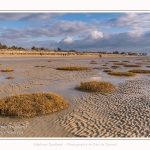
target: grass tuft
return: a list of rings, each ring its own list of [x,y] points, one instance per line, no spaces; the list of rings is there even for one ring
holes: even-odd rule
[[[150,70],[146,70],[136,69],[134,70],[129,70],[129,72],[136,73],[150,73]]]
[[[12,76],[8,76],[10,77],[6,77],[6,79],[14,79],[14,77]]]
[[[97,62],[93,60],[89,63],[92,64],[97,64]]]
[[[111,71],[113,72],[108,72],[109,75],[120,76],[134,76],[135,74],[131,72],[121,72]]]
[[[111,62],[118,62],[120,61],[111,60],[113,61],[108,61]]]
[[[15,70],[9,69],[2,69],[1,72],[13,72]]]
[[[121,62],[130,62],[128,60],[124,60]]]
[[[82,66],[61,66],[55,69],[60,70],[72,71],[76,71],[85,70],[89,70],[90,68]]]
[[[4,116],[17,117],[30,117],[47,114],[58,111],[67,107],[68,107],[68,103],[60,96],[56,94],[52,93],[32,93],[30,94],[26,93],[28,94],[23,94],[11,96],[8,96],[5,98],[0,99],[0,115]]]
[[[110,92],[114,90],[114,88],[113,84],[109,83],[111,82],[103,81],[91,81],[87,82],[82,82],[79,84],[81,85],[74,88],[81,91],[90,92],[100,92],[105,93]]]
[[[112,70],[108,69],[106,69],[102,72],[112,72]]]
[[[111,66],[111,68],[116,69],[120,68],[120,66]]]
[[[124,67],[142,67],[139,65],[131,64],[128,64],[124,65]]]

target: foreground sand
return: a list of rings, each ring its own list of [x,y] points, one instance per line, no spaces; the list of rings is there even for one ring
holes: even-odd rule
[[[57,57],[17,58],[14,57],[10,58],[0,58],[1,69],[8,68],[14,69],[14,73],[4,73],[0,72],[0,96],[4,97],[8,95],[29,92],[54,92],[64,97],[70,104],[69,108],[49,115],[30,118],[19,119],[6,117],[0,117],[0,137],[150,137],[150,83],[149,76],[139,76],[127,78],[126,82],[124,77],[122,78],[110,77],[107,79],[111,81],[121,80],[114,83],[116,87],[116,90],[110,93],[105,94],[95,93],[95,94],[76,91],[74,87],[80,83],[80,81],[91,79],[97,77],[106,79],[107,75],[101,71],[104,67],[103,65],[110,60],[129,60],[134,62],[137,58],[109,58],[87,57],[77,58],[79,57]],[[88,71],[77,71],[73,72],[56,70],[57,67],[62,65],[83,65],[92,68]],[[14,76],[14,80],[5,80],[6,76]],[[145,58],[142,58],[138,61],[143,61],[143,65],[148,65]],[[97,60],[98,64],[89,64],[92,59]],[[106,66],[109,68],[112,64],[110,63]],[[33,67],[38,65],[43,67]],[[51,62],[47,61],[51,60]]]

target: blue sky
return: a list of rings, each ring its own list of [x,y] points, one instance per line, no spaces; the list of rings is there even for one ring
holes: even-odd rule
[[[56,49],[59,47],[62,49],[69,50],[74,49],[80,51],[107,51],[111,52],[115,51],[124,52],[143,52],[150,53],[150,13],[141,13],[131,12],[133,13],[125,12],[116,12],[110,13],[99,12],[75,13],[71,12],[67,13],[39,13],[35,12],[31,13],[23,13],[19,12],[15,13],[4,13],[0,12],[0,42],[9,46],[15,45],[17,46],[21,46],[28,49],[32,47],[32,46],[49,48],[52,49]]]

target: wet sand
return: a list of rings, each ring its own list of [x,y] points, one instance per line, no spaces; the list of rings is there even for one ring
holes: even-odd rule
[[[113,62],[109,60],[117,60],[121,62],[124,60],[129,60],[128,64],[142,63],[142,69],[150,69],[145,66],[150,65],[150,62],[147,63],[148,57],[103,57],[101,58],[92,56],[92,57],[51,57],[20,57],[10,57],[0,58],[0,69],[4,69],[9,68],[14,69],[14,72],[8,73],[0,72],[0,97],[6,97],[4,96],[28,92],[28,93],[35,92],[54,92],[64,97],[69,103],[69,108],[49,115],[30,118],[19,119],[7,117],[0,117],[0,137],[97,137],[101,138],[110,137],[150,137],[150,85],[149,74],[144,75],[142,74],[138,74],[134,77],[118,77],[110,76],[105,72],[102,71],[107,68],[112,69]],[[81,81],[94,80],[104,80],[112,82],[116,87],[115,91],[106,94],[81,92],[74,89]],[[63,65],[80,65],[90,67],[90,70],[86,71],[66,71],[56,70],[56,68]],[[125,71],[134,68],[126,68],[121,65],[119,69],[113,69],[118,71],[122,70]],[[11,80],[4,79],[9,76],[14,76],[15,78]],[[95,60],[98,64],[90,64],[91,60]],[[44,66],[42,67],[34,67],[36,66]]]

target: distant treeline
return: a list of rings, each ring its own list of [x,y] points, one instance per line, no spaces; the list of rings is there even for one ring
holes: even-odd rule
[[[18,49],[25,50],[25,48],[21,47],[13,46],[15,45],[8,47],[10,46],[4,45],[6,44],[2,45],[0,42],[0,49],[15,49],[13,50]]]
[[[79,52],[75,50],[62,50],[62,49],[58,47],[56,51],[56,49],[52,49],[41,47],[40,48],[38,47],[33,46],[32,45],[31,50],[38,51],[44,50],[47,51],[62,52],[67,52],[82,53],[93,53],[108,54],[116,54],[131,55],[147,55],[147,53],[140,53],[126,52],[120,52],[118,51],[110,52],[105,51],[101,52],[103,51],[95,52],[91,52],[87,51]],[[6,45],[4,44],[3,46],[0,42],[0,49],[6,49],[10,50],[8,49],[19,50],[28,50],[24,48],[23,47],[19,47],[15,46],[14,45],[9,47]]]
[[[73,50],[62,50],[61,48],[57,48],[57,50],[55,49],[52,51],[61,52],[77,52],[79,51]],[[37,50],[35,51],[42,50],[52,50],[47,48],[42,47],[40,48],[34,46],[30,49],[33,50]]]
[[[40,47],[36,47],[34,46],[30,48],[32,49],[31,50],[39,51],[40,50],[49,50],[61,52],[78,52],[75,50],[63,50],[60,48],[59,47],[56,51],[54,48],[54,50],[42,47],[38,48]],[[19,50],[17,49],[22,50],[27,50],[25,48],[16,46],[15,45],[11,46],[8,46],[4,44],[4,45],[0,43],[0,49],[8,49]]]

